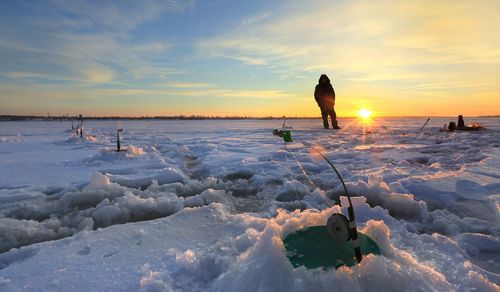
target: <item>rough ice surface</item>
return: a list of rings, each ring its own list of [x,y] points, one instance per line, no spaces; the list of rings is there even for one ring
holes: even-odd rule
[[[483,132],[439,132],[439,128],[452,119],[432,119],[423,131],[418,130],[426,119],[379,119],[369,126],[352,119],[341,120],[342,131],[323,130],[319,120],[289,120],[294,141],[283,148],[283,142],[270,133],[283,122],[275,120],[237,121],[87,121],[83,139],[75,136],[68,122],[1,122],[0,127],[0,291],[102,291],[117,290],[138,291],[375,291],[500,291],[500,118],[474,119],[489,128]],[[353,198],[359,229],[377,242],[383,253],[379,256],[369,255],[358,265],[331,270],[294,268],[285,256],[282,239],[303,227],[325,224],[328,217],[335,212],[346,212],[347,201],[341,185],[329,166],[313,152],[320,148],[340,171]],[[115,152],[116,128],[125,128],[121,152]],[[300,161],[299,166],[287,149]],[[315,187],[303,173],[300,166],[308,175]]]

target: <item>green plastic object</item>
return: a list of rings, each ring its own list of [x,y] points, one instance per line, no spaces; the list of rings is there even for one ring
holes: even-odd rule
[[[313,226],[298,231],[285,238],[284,243],[286,251],[286,255],[294,267],[304,266],[309,269],[322,268],[326,269],[334,267],[335,268],[345,265],[350,267],[356,264],[354,250],[351,240],[340,244],[336,243],[331,239],[326,226]],[[359,232],[358,233],[362,255],[373,254],[380,255],[380,250],[377,244],[371,238]]]
[[[283,130],[282,133],[282,135],[284,142],[292,142],[292,140],[291,131],[287,130]]]

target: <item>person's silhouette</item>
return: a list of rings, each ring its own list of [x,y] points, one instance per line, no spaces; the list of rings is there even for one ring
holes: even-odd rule
[[[457,127],[460,128],[465,128],[465,125],[464,120],[462,115],[459,115],[458,118],[458,122]]]
[[[337,123],[335,109],[334,111],[335,99],[335,93],[329,79],[326,74],[322,74],[315,88],[314,96],[317,103],[320,108],[323,121],[324,128],[327,129],[329,128],[328,119],[328,114],[331,118],[332,128],[336,129],[340,129]]]

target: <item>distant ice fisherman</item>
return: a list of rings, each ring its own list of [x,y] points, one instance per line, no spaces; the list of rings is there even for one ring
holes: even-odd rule
[[[323,121],[324,128],[327,129],[329,128],[328,120],[328,116],[332,117],[331,118],[332,126],[333,129],[340,129],[337,123],[335,109],[334,111],[335,99],[335,93],[329,79],[326,74],[322,74],[315,88],[314,96],[317,103],[320,108]]]
[[[486,128],[482,126],[478,123],[473,123],[470,125],[466,126],[462,115],[460,115],[459,114],[457,123],[454,122],[450,122],[447,127],[446,124],[442,126],[444,127],[439,131],[445,131],[449,132],[458,131],[477,131],[486,130]]]

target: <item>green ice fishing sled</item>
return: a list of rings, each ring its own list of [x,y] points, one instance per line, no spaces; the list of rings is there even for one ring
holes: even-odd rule
[[[328,231],[326,226],[313,226],[298,231],[290,235],[284,239],[284,243],[286,251],[286,255],[294,267],[304,266],[309,269],[320,268],[320,267],[325,269],[333,267],[336,268],[345,265],[350,267],[356,264],[355,254],[351,240],[341,243],[337,243],[333,240]],[[377,244],[370,238],[362,233],[358,232],[359,243],[362,255],[374,254],[379,256],[380,250]]]

